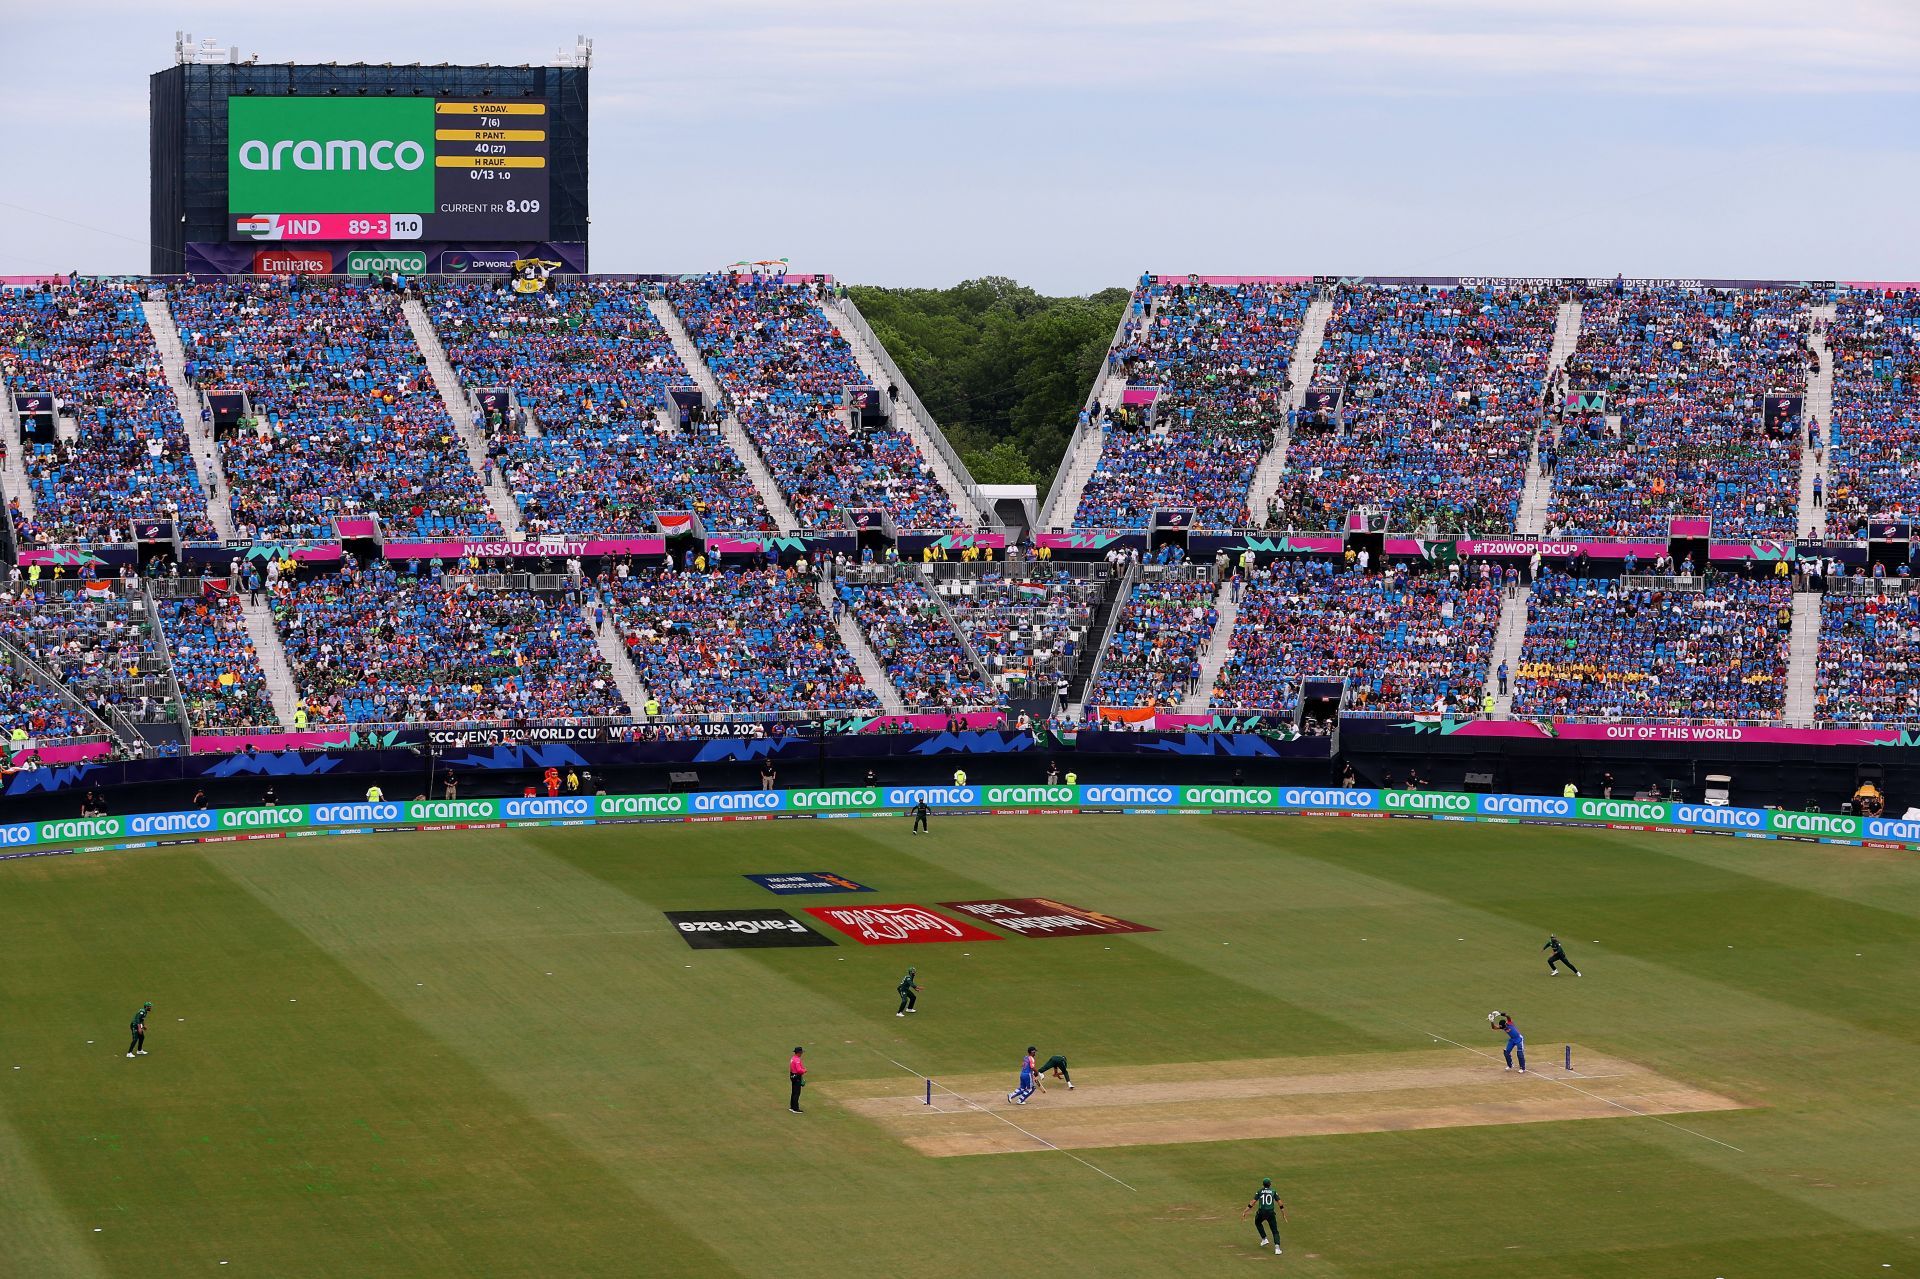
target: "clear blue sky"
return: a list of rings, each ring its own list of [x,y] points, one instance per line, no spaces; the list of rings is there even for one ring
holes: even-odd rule
[[[692,270],[768,256],[864,283],[941,285],[984,274],[1010,275],[1053,293],[1124,284],[1144,268],[1167,271],[1920,278],[1920,0],[1458,0],[1167,0],[808,0],[422,4],[337,0],[322,6],[5,2],[8,190],[0,197],[0,272],[144,270],[147,259],[147,75],[169,64],[176,25],[273,61],[545,61],[580,32],[596,39],[592,129],[593,264],[601,270]]]

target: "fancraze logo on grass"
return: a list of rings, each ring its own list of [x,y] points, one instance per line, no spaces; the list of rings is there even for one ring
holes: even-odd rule
[[[841,876],[822,871],[778,874],[748,874],[743,876],[778,895],[847,892],[873,892],[871,888]]]
[[[773,908],[723,911],[669,911],[663,913],[687,944],[696,949],[778,948],[833,946],[831,939],[811,929],[785,911]]]
[[[873,906],[807,907],[805,911],[865,945],[913,944],[917,943],[1000,940],[997,936],[964,922],[951,919],[920,906],[909,904],[891,904]]]
[[[1048,899],[994,899],[966,902],[941,902],[945,907],[983,920],[1021,935],[1047,937],[1152,932],[1156,929],[1112,916]]]

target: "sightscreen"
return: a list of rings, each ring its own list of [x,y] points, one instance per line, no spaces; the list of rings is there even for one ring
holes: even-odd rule
[[[548,108],[544,102],[428,98],[262,97],[228,97],[228,238],[238,241],[538,241],[549,237]]]

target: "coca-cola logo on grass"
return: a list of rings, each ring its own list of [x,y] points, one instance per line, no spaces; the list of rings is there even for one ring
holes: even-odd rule
[[[806,912],[865,945],[880,945],[967,941],[998,941],[998,937],[967,923],[949,918],[920,906],[909,904],[890,904],[869,906],[806,907]]]

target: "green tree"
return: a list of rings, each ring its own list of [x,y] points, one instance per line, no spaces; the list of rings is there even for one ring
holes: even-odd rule
[[[943,289],[895,289],[855,286],[849,290],[877,334],[977,479],[981,483],[1035,483],[1044,489],[1056,470],[1128,299],[1128,290],[1114,287],[1086,297],[1048,297],[1005,277],[986,277]]]

